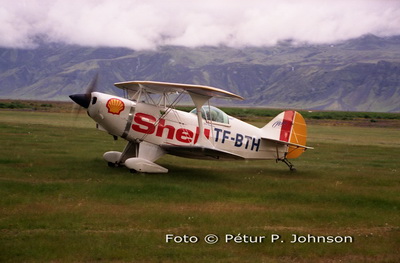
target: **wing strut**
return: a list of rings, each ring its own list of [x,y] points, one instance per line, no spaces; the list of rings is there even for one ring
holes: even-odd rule
[[[207,146],[210,144],[209,140],[206,140],[204,134],[204,130],[202,118],[202,107],[211,97],[209,96],[197,94],[189,91],[188,92],[191,97],[191,98],[195,105],[197,114],[199,130],[199,138],[197,143],[203,146]],[[211,147],[213,148],[212,144]]]

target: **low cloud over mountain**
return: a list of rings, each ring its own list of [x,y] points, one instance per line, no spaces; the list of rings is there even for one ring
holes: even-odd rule
[[[331,43],[359,37],[366,34],[372,34],[382,37],[400,35],[400,1],[388,0],[339,0],[331,1],[309,0],[298,1],[290,0],[210,0],[196,1],[176,0],[172,1],[154,0],[143,1],[123,0],[55,0],[32,0],[26,1],[0,0],[0,46],[12,48],[33,48],[42,43],[59,43],[95,47],[124,47],[137,50],[153,50],[161,46],[175,45],[189,47],[211,46],[244,47],[262,47],[275,45],[281,41],[291,40],[299,44],[314,44]]]

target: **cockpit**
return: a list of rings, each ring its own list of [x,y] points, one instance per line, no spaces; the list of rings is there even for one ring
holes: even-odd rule
[[[201,114],[203,119],[210,121],[217,122],[225,124],[229,124],[229,118],[227,114],[221,110],[213,106],[204,105],[202,108]],[[197,112],[196,108],[189,112],[197,115]]]

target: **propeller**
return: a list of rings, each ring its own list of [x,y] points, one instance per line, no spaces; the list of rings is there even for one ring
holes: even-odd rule
[[[98,74],[97,72],[86,89],[86,92],[83,94],[74,94],[69,96],[73,101],[82,107],[87,109],[89,107],[91,99],[91,93],[97,90]]]
[[[89,107],[91,99],[91,93],[97,90],[98,74],[98,72],[96,72],[89,85],[88,85],[84,94],[74,94],[69,96],[75,103],[73,104],[72,111],[71,113],[75,113],[75,123],[82,109],[83,108],[87,109]]]

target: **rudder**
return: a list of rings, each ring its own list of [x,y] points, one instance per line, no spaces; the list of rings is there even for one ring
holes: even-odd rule
[[[301,145],[306,145],[307,131],[305,120],[301,114],[295,111],[295,113],[292,120],[292,130],[290,136],[289,142]],[[289,159],[293,159],[299,157],[305,150],[305,148],[301,148],[293,146],[289,146],[288,152],[286,157]]]

